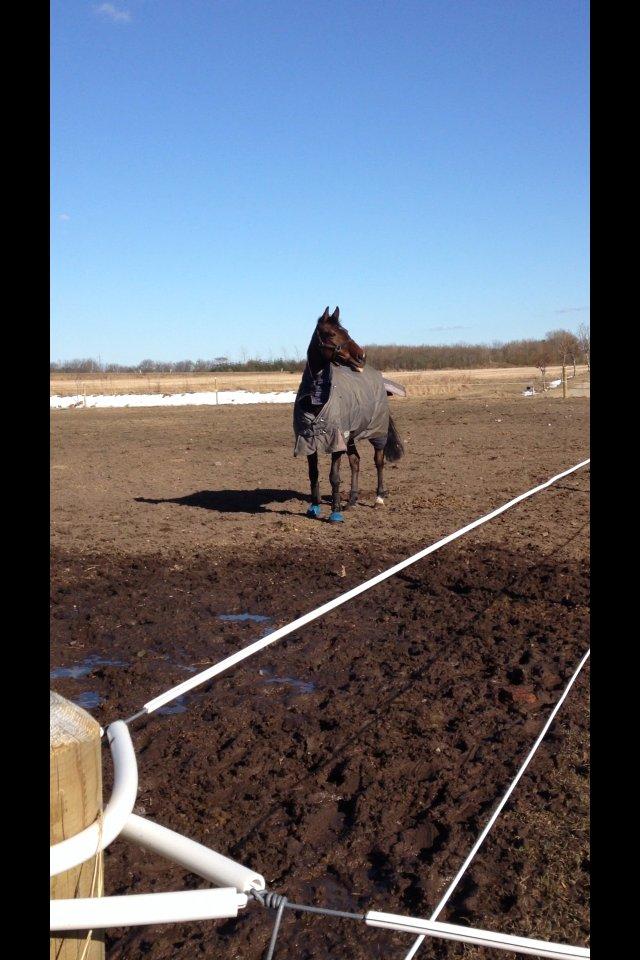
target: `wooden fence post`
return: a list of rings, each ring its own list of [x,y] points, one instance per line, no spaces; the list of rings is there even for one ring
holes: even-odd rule
[[[562,379],[563,399],[566,399],[567,395],[567,385],[566,366],[563,361],[562,370]]]
[[[50,691],[50,845],[77,834],[95,821],[102,809],[102,784],[100,730],[99,724],[84,710],[55,693]],[[66,899],[103,895],[103,855],[101,853],[75,868],[50,879],[50,895],[52,899]],[[81,931],[63,931],[50,937],[50,960],[104,960],[104,931]]]

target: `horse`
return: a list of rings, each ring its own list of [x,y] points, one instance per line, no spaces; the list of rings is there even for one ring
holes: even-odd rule
[[[343,522],[340,497],[340,466],[343,453],[347,454],[351,470],[351,490],[345,509],[357,505],[360,459],[355,442],[368,438],[374,448],[374,461],[377,472],[376,506],[384,506],[385,491],[383,474],[385,461],[396,462],[404,455],[404,446],[389,411],[388,394],[406,395],[404,388],[384,379],[378,371],[366,365],[366,352],[349,335],[340,322],[340,312],[337,306],[331,315],[328,306],[318,320],[307,351],[307,361],[295,402],[293,419],[295,439],[294,456],[307,454],[312,503],[306,515],[317,520],[321,515],[318,458],[318,449],[331,455],[330,481],[332,490],[332,509],[328,518],[331,523]]]

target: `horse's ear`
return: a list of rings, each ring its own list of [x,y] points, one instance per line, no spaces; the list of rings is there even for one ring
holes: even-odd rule
[[[325,321],[330,318],[329,317],[329,307],[327,306],[323,314],[320,318],[320,321]]]
[[[337,305],[333,313],[330,318],[333,322],[338,323],[339,323],[339,308]]]

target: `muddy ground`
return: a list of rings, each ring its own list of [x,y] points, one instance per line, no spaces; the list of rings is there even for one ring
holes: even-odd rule
[[[131,726],[140,768],[139,811],[256,868],[288,899],[350,910],[376,909],[428,917],[519,766],[589,642],[588,468],[572,475],[153,716]],[[532,399],[513,401],[398,401],[391,408],[407,446],[406,458],[387,472],[387,506],[374,509],[375,476],[369,444],[362,444],[362,502],[339,527],[307,519],[306,464],[291,458],[290,407],[68,411],[52,414],[52,689],[87,705],[103,725],[136,712],[147,699],[589,455],[587,401]],[[502,815],[440,919],[543,938],[588,944],[588,666]],[[273,915],[252,904],[235,920],[109,932],[109,960],[261,957],[269,938]],[[370,929],[355,922],[286,914],[275,957],[403,958],[414,938]],[[106,892],[134,893],[206,886],[203,881],[117,840],[106,855]],[[496,958],[504,954],[432,940],[418,956]],[[107,794],[111,766],[104,755]]]

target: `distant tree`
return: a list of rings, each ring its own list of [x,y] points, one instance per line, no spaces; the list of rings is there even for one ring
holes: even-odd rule
[[[62,362],[61,369],[66,372],[83,373],[87,373],[99,371],[100,367],[97,361],[92,358],[74,358],[74,359]]]
[[[156,361],[149,359],[145,359],[139,363],[138,369],[142,373],[151,373],[156,372],[158,365]]]
[[[585,357],[588,369],[590,372],[590,329],[589,324],[581,323],[578,329],[578,333],[577,337],[581,353]]]
[[[536,364],[541,373],[542,385],[543,391],[546,390],[546,374],[549,358],[548,350],[545,345],[540,352]]]
[[[579,341],[575,334],[569,331],[562,329],[558,329],[547,332],[545,340],[550,350],[551,358],[565,366],[569,360],[577,355],[579,351]]]

